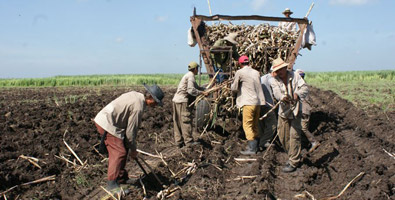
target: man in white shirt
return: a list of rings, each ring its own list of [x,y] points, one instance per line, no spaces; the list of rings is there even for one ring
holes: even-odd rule
[[[262,88],[264,95],[266,104],[261,107],[261,111],[260,114],[261,116],[267,113],[267,117],[263,120],[259,120],[259,132],[260,138],[259,147],[263,149],[268,148],[272,139],[276,132],[277,128],[277,121],[276,114],[273,112],[268,113],[269,110],[273,107],[275,103],[274,101],[273,94],[271,86],[271,82],[273,81],[273,78],[270,71],[269,73],[268,73],[261,77],[261,82]]]
[[[288,32],[296,32],[297,30],[297,24],[296,22],[280,21],[278,27],[282,30]],[[284,16],[287,18],[291,18],[290,15],[294,13],[288,8],[286,8],[283,12]]]
[[[258,123],[260,115],[260,107],[265,104],[265,100],[262,89],[260,81],[260,75],[258,71],[249,66],[249,60],[247,56],[241,56],[239,59],[239,63],[241,67],[236,73],[233,82],[231,86],[231,90],[233,93],[237,93],[236,103],[237,107],[243,109],[243,129],[245,133],[248,144],[245,151],[240,151],[241,154],[246,155],[254,155],[258,150],[259,137],[258,130]]]

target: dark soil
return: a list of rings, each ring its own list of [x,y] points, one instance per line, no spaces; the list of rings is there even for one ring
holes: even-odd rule
[[[163,88],[166,94],[163,107],[150,108],[144,113],[142,125],[138,134],[138,148],[149,153],[170,152],[166,157],[167,167],[159,159],[141,156],[149,161],[158,160],[153,166],[156,173],[167,188],[181,187],[172,194],[171,199],[296,199],[295,195],[308,193],[319,199],[338,195],[352,179],[362,172],[364,173],[349,186],[339,199],[395,199],[395,159],[384,151],[395,153],[395,112],[384,113],[377,108],[364,112],[332,92],[312,88],[313,110],[310,127],[321,145],[315,152],[307,154],[308,142],[303,142],[303,163],[297,171],[287,174],[281,171],[287,159],[287,155],[278,145],[251,158],[257,158],[256,162],[236,162],[233,158],[242,158],[239,152],[246,144],[238,119],[227,120],[219,123],[201,136],[201,145],[177,150],[174,145],[171,100],[176,88]],[[4,192],[14,186],[54,175],[56,180],[19,186],[2,194],[0,198],[17,199],[90,199],[94,193],[106,184],[106,176],[107,164],[103,156],[94,151],[94,147],[100,140],[91,119],[108,103],[128,90],[143,91],[143,87],[125,88],[87,88],[56,88],[0,89],[0,191]],[[155,180],[150,176],[142,179],[147,191],[147,198],[155,199],[159,189],[154,186]],[[132,192],[125,199],[144,199],[143,188],[137,183],[129,187]],[[189,175],[182,173],[175,178],[171,174],[170,170],[177,174],[188,162],[197,164],[196,172]],[[131,177],[142,175],[141,171],[134,162],[129,161],[127,167]],[[39,167],[20,157],[22,155],[37,158]],[[64,140],[85,164],[82,168],[79,162],[65,145]],[[62,156],[76,164],[72,164],[58,158]],[[240,176],[251,176],[240,180]],[[196,138],[201,133],[195,133]]]

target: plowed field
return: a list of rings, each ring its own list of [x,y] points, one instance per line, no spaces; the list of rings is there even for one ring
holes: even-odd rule
[[[163,88],[166,94],[163,107],[150,108],[144,113],[142,125],[138,134],[138,149],[154,154],[163,153],[165,164],[161,159],[140,154],[151,166],[165,187],[174,191],[167,193],[169,199],[308,199],[321,199],[340,195],[339,199],[395,199],[395,185],[395,131],[395,112],[384,113],[379,110],[362,111],[332,92],[311,88],[313,104],[310,129],[321,144],[313,153],[307,153],[309,143],[303,142],[303,164],[297,171],[287,174],[281,171],[287,159],[286,153],[277,145],[269,150],[247,158],[255,158],[255,161],[236,161],[235,158],[245,158],[238,153],[246,144],[240,125],[240,121],[233,119],[222,122],[203,134],[196,132],[195,137],[201,137],[202,143],[191,148],[177,149],[174,144],[171,100],[176,88]],[[95,151],[95,145],[99,143],[99,137],[91,120],[105,105],[128,90],[143,91],[143,87],[125,88],[81,88],[58,88],[0,89],[0,183],[1,199],[99,199],[104,193],[100,187],[106,185],[106,174],[107,164],[104,156]],[[124,199],[155,198],[159,191],[151,174],[147,177],[142,177],[146,196],[139,181],[129,186],[132,192]],[[143,174],[135,162],[129,161],[127,165],[131,178],[138,177]],[[49,180],[30,183],[48,177],[55,177]]]

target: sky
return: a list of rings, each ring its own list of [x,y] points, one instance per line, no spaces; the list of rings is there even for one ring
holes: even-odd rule
[[[285,8],[290,8],[294,13],[291,17],[304,18],[311,4],[315,3],[309,17],[313,23],[317,44],[312,50],[302,49],[294,67],[309,71],[346,71],[395,69],[395,21],[393,17],[395,0],[222,0],[148,0],[142,1],[120,0],[0,0],[0,78],[37,78],[61,75],[126,74],[149,74],[186,73],[188,62],[199,61],[199,46],[189,47],[187,43],[187,31],[191,25],[189,20],[195,6],[198,15],[210,15],[209,4],[213,15],[257,15],[281,17]],[[239,20],[236,24],[243,23]]]

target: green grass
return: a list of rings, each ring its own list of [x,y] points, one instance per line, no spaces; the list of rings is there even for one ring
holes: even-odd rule
[[[362,71],[340,72],[315,72],[307,73],[306,78],[307,83],[313,86],[327,90],[332,90],[344,98],[352,102],[360,108],[367,109],[373,106],[378,107],[386,111],[395,111],[394,95],[395,81],[395,70],[385,70],[383,71]],[[0,87],[48,87],[71,86],[131,86],[142,85],[143,83],[150,84],[155,83],[159,85],[176,86],[184,74],[137,74],[133,75],[101,75],[79,76],[58,76],[47,78],[8,79],[0,79]],[[82,97],[76,96],[69,96],[59,100],[56,96],[54,98],[55,102],[73,103]],[[208,75],[202,75],[202,83],[208,83]],[[198,82],[198,75],[196,79]]]
[[[122,86],[141,85],[144,83],[148,84],[169,85],[177,85],[181,78],[182,78],[183,74],[137,74],[133,75],[101,75],[79,76],[58,76],[46,78],[34,78],[12,79],[0,79],[0,87],[46,87],[69,86]],[[203,82],[208,82],[208,76],[202,76]]]
[[[348,100],[358,107],[364,109],[368,109],[372,107],[378,107],[384,111],[395,111],[395,98],[394,94],[395,82],[395,70],[386,70],[384,71],[369,71],[347,72],[314,72],[306,74],[306,82],[313,86],[326,90],[332,90],[343,98]]]

